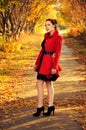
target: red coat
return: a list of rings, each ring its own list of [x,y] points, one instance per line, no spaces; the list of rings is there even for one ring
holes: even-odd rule
[[[45,42],[45,51],[54,52],[55,53],[54,57],[53,55],[45,54],[43,57],[41,65],[38,73],[40,74],[44,74],[47,75],[51,73],[51,69],[53,68],[57,70],[57,74],[59,75],[59,73],[62,69],[60,65],[59,66],[59,61],[61,52],[62,44],[62,37],[59,35],[57,29],[53,34],[54,35],[50,36],[49,33],[46,33],[44,37],[46,41]],[[43,49],[41,49],[36,61],[36,64],[35,62],[36,67],[38,67],[40,60],[41,54],[42,56]]]

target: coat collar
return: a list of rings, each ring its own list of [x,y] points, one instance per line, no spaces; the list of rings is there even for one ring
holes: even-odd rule
[[[54,36],[58,35],[58,30],[55,30],[53,34],[51,36],[50,33],[46,33],[45,36],[45,38],[52,38]]]

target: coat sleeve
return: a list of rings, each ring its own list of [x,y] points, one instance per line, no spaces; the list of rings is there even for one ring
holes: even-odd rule
[[[35,65],[37,65],[38,67],[40,60],[41,56],[43,51],[43,49],[41,49],[36,60]]]
[[[42,47],[41,49],[36,60],[35,65],[38,65],[40,61],[41,55],[42,57],[43,49]],[[45,40],[47,35],[47,34],[45,32],[44,37]]]
[[[56,38],[55,45],[55,56],[54,61],[53,68],[56,69],[59,62],[60,57],[61,53],[62,45],[62,37],[60,35]]]

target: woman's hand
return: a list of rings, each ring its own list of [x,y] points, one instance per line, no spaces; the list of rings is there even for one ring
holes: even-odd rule
[[[56,74],[56,69],[52,69],[51,72],[51,74]]]

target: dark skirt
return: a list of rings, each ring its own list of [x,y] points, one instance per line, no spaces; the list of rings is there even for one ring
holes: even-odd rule
[[[37,77],[38,80],[49,81],[53,81],[58,80],[56,79],[60,76],[59,75],[53,74],[48,75],[40,74],[38,72]]]

